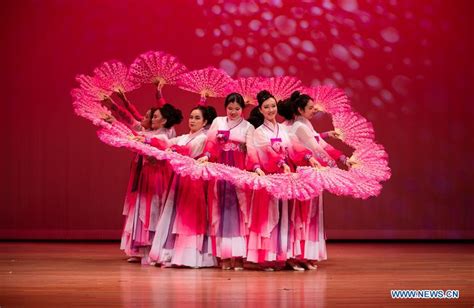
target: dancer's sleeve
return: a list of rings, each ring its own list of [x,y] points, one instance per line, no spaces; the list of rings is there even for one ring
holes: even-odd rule
[[[136,121],[139,121],[144,118],[143,117],[136,108],[136,107],[125,99],[123,101],[125,106],[128,111],[133,117]]]
[[[218,152],[218,148],[219,146],[217,140],[218,121],[216,118],[211,125],[207,133],[207,139],[204,146],[203,151],[203,155],[208,157],[209,161],[215,161],[217,158]]]
[[[324,139],[327,139],[329,137],[329,133],[327,132],[321,132],[323,133],[319,133],[320,137]]]
[[[141,130],[141,125],[139,121],[135,120],[133,116],[124,108],[120,106],[113,102],[110,101],[107,103],[104,102],[105,106],[109,108],[114,116],[115,117],[120,121],[124,123],[131,128],[135,130]]]
[[[146,143],[161,150],[165,150],[176,144],[178,138],[172,138],[170,139],[165,136],[167,135],[158,135],[160,136],[146,137],[145,139],[145,143]]]
[[[245,167],[247,170],[254,171],[258,168],[260,168],[259,162],[258,160],[258,156],[254,142],[255,129],[253,126],[249,126],[248,130],[247,130],[245,139],[246,145],[247,156],[246,157],[246,165]]]
[[[306,126],[301,125],[295,132],[296,138],[310,150],[311,150],[315,158],[320,162],[324,162],[328,164],[331,161],[333,161],[333,159],[317,141],[313,133]]]
[[[160,107],[161,107],[166,104],[166,102],[162,94],[162,93],[161,89],[157,89],[155,97],[156,97],[157,106]]]
[[[289,158],[294,164],[298,166],[307,165],[310,158],[313,157],[313,152],[302,144],[295,135],[289,134],[291,146],[288,149],[288,154]]]
[[[323,139],[327,137],[328,135],[327,133],[324,133],[320,134],[319,144],[329,156],[332,160],[336,161],[340,161],[344,164],[346,162],[347,158],[343,153],[332,146]],[[335,166],[335,162],[333,162],[334,164]]]
[[[259,130],[255,130],[255,132],[253,135],[253,143],[255,148],[253,154],[249,152],[250,165],[252,170],[254,170],[258,167],[262,169],[265,173],[280,173],[283,164],[287,163],[286,158],[284,151],[281,151],[281,154],[274,151],[267,139]]]
[[[340,151],[336,149],[332,146],[330,144],[326,144],[326,145],[324,148],[324,149],[334,160],[338,160],[344,163],[346,162],[348,158]]]

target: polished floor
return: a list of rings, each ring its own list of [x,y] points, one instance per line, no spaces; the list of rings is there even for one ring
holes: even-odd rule
[[[72,306],[125,307],[239,307],[243,306],[300,307],[306,306],[317,307],[426,307],[430,306],[461,307],[474,307],[474,243],[389,242],[328,242],[329,261],[321,262],[317,271],[296,272],[290,271],[264,272],[249,270],[238,272],[215,269],[166,269],[127,263],[116,242],[81,243],[75,242],[0,242],[0,307],[68,307]],[[460,299],[391,299],[390,289],[429,290],[460,290]]]

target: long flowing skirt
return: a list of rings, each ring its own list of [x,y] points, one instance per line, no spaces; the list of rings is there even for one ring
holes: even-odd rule
[[[153,238],[155,233],[155,227],[162,208],[162,182],[165,181],[165,162],[144,158],[143,164],[141,165],[142,160],[138,160],[135,166],[135,171],[132,170],[133,176],[129,182],[129,188],[126,199],[126,205],[124,208],[125,222],[121,240],[121,249],[129,256],[146,257]]]
[[[163,212],[159,218],[156,227],[156,232],[150,252],[150,259],[160,263],[170,263],[176,265],[195,267],[211,267],[217,264],[215,257],[212,254],[212,249],[211,242],[208,235],[207,210],[205,191],[206,182],[199,180],[193,180],[188,177],[183,177],[173,173],[164,204]]]
[[[210,228],[212,237],[212,245],[214,255],[220,258],[225,259],[233,257],[246,257],[247,247],[248,226],[249,200],[252,192],[239,189],[229,182],[222,180],[210,181],[209,188],[208,199],[210,204],[209,211]],[[245,153],[241,151],[220,151],[219,162],[230,166],[234,166],[243,169],[245,160]]]

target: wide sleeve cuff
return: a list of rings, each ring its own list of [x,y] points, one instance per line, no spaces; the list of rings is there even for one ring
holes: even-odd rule
[[[348,159],[348,157],[344,155],[341,155],[338,160],[344,164],[346,164],[346,163]]]
[[[277,166],[280,168],[284,167],[282,166],[287,162],[283,159],[279,161],[278,160]]]

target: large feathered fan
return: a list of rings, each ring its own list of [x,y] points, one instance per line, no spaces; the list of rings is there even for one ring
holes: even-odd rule
[[[93,77],[81,74],[82,75],[77,75],[75,79],[79,83],[80,87],[83,91],[79,91],[79,89],[76,89],[71,92],[74,98],[78,98],[78,96],[85,97],[89,99],[99,100],[99,101],[110,98],[112,91],[105,89],[101,87],[99,82],[96,77]]]
[[[353,173],[336,168],[315,169],[310,167],[298,167],[297,172],[301,174],[303,181],[310,181],[319,182],[322,188],[336,195],[340,195],[351,196],[357,198],[365,199],[372,196],[376,196],[380,193],[381,189],[380,183],[373,179],[369,179],[363,176],[359,173]]]
[[[76,77],[80,87],[72,91],[74,112],[103,128],[97,134],[104,143],[118,147],[125,147],[133,151],[162,160],[168,160],[174,171],[181,175],[204,180],[217,179],[232,182],[236,187],[256,190],[265,189],[275,198],[307,200],[319,196],[324,189],[336,195],[348,195],[363,199],[380,194],[381,186],[380,182],[389,179],[391,172],[387,162],[388,156],[383,147],[374,142],[374,131],[372,125],[360,115],[351,111],[348,99],[342,90],[331,86],[322,86],[303,88],[301,83],[297,78],[288,76],[268,78],[241,78],[235,81],[222,70],[211,67],[204,69],[186,72],[186,67],[171,55],[157,51],[151,51],[138,56],[129,68],[120,61],[107,61],[94,70],[94,76],[80,75]],[[308,167],[298,167],[296,173],[259,176],[254,173],[222,164],[212,163],[201,164],[192,158],[173,152],[164,151],[134,140],[133,135],[146,133],[137,133],[119,121],[113,121],[113,113],[102,104],[115,104],[111,97],[115,91],[125,104],[130,104],[124,94],[145,83],[153,83],[159,87],[165,84],[177,84],[182,89],[200,94],[203,105],[207,97],[223,97],[234,91],[242,94],[247,104],[255,104],[256,94],[264,89],[273,94],[278,101],[288,98],[294,91],[298,90],[311,96],[319,109],[332,114],[334,127],[344,142],[356,148],[350,160],[354,163],[349,171],[333,168],[316,169]]]
[[[114,60],[105,62],[95,69],[94,68],[94,73],[97,80],[100,86],[101,87],[107,90],[109,90],[122,95],[127,92],[131,91],[137,88],[139,85],[130,79],[128,75],[128,67],[123,63],[119,61]]]
[[[77,98],[73,103],[74,112],[78,115],[91,121],[94,125],[107,128],[110,128],[111,124],[105,121],[104,119],[112,117],[110,110],[109,110],[96,101]]]
[[[318,86],[306,88],[302,91],[312,97],[315,103],[317,109],[324,112],[332,113],[350,111],[351,108],[349,104],[349,100],[343,90],[332,86],[324,85],[326,86]]]
[[[374,130],[372,124],[359,114],[352,112],[343,112],[339,113],[336,113],[332,115],[333,124],[336,132],[340,134],[340,139],[352,147],[357,147],[366,143],[373,142],[374,138]]]
[[[213,179],[226,180],[241,188],[264,189],[278,198],[291,199],[295,198],[300,199],[310,199],[319,195],[321,191],[321,187],[319,182],[304,180],[300,174],[277,174],[260,177],[255,175],[254,173],[221,164],[211,163],[200,164],[190,157],[184,156],[174,152],[163,151],[145,144],[129,139],[133,132],[121,123],[115,123],[109,129],[101,129],[98,133],[99,138],[105,143],[117,147],[125,147],[147,156],[152,156],[160,160],[169,160],[172,166],[174,171],[183,176],[189,176],[194,179],[202,179],[206,180]]]
[[[216,168],[216,164],[210,163],[199,163],[194,159],[186,156],[176,155],[176,157],[170,160],[170,164],[172,165],[174,170],[179,174],[185,176],[189,176],[193,179],[200,179],[209,180],[214,178],[223,179],[227,179],[229,174],[228,169],[233,167],[226,166],[223,168]],[[241,172],[243,171],[238,169],[237,172]]]
[[[301,174],[297,173],[290,173],[288,174],[276,174],[268,175],[269,180],[271,185],[266,188],[268,192],[277,198],[286,199],[294,199],[305,200],[313,198],[319,195],[322,191],[322,187],[321,182],[315,181],[308,181],[307,177]]]
[[[353,191],[352,187],[354,184],[354,177],[349,174],[345,171],[337,168],[329,168],[317,169],[309,167],[297,167],[297,173],[301,174],[302,179],[305,181],[320,183],[321,187],[326,190],[336,195],[353,195]]]
[[[301,81],[294,77],[286,76],[280,77],[262,78],[262,84],[263,88],[260,90],[267,90],[274,96],[277,101],[283,100],[289,98],[293,92],[302,89],[302,85]]]
[[[352,166],[349,172],[358,176],[362,178],[370,179],[378,181],[385,181],[389,179],[391,175],[391,171],[388,165],[388,155],[382,146],[374,142],[370,142],[362,145],[357,148],[353,154],[351,158],[356,164]]]
[[[87,91],[81,88],[73,88],[70,93],[74,100],[84,100],[101,101],[101,99],[98,99],[97,96],[91,94]]]
[[[228,90],[234,82],[228,74],[222,70],[212,67],[204,69],[191,71],[183,74],[178,77],[177,82],[178,86],[183,89],[192,92],[200,94],[202,99],[209,97],[224,97],[228,94]]]
[[[373,196],[377,196],[381,193],[382,185],[378,182],[379,181],[361,178],[360,179],[356,179],[354,184],[352,188],[352,195],[356,198],[366,199]]]
[[[130,67],[130,76],[131,80],[137,83],[151,83],[162,86],[165,84],[175,84],[177,77],[181,74],[185,73],[188,69],[183,64],[179,62],[177,58],[164,52],[158,51],[150,51],[142,54],[134,60]]]
[[[176,153],[163,151],[157,149],[144,143],[133,140],[130,137],[137,134],[121,122],[114,122],[111,126],[106,129],[102,129],[97,132],[99,139],[103,142],[109,145],[116,147],[122,147],[130,149],[141,154],[154,157],[160,160],[165,159],[169,159],[173,158]]]
[[[266,176],[260,176],[255,173],[251,172],[247,172],[236,168],[233,169],[241,170],[239,172],[243,171],[243,173],[234,173],[234,170],[228,170],[233,172],[228,174],[227,178],[232,179],[232,183],[237,187],[246,188],[253,190],[257,190],[263,188],[271,186],[271,180]]]
[[[160,160],[169,160],[175,172],[183,176],[189,176],[194,179],[202,179],[206,180],[213,179],[226,180],[241,188],[260,189],[264,188],[271,194],[277,198],[306,200],[318,196],[323,189],[337,195],[349,195],[359,198],[365,198],[376,195],[380,192],[381,186],[376,180],[383,177],[376,173],[370,173],[373,168],[374,164],[368,157],[373,157],[363,152],[357,158],[359,163],[358,168],[354,168],[349,172],[335,168],[316,169],[308,167],[298,167],[297,172],[288,174],[276,174],[259,177],[254,173],[221,164],[211,163],[199,164],[192,158],[173,152],[163,151],[145,144],[129,139],[133,132],[124,125],[116,121],[107,129],[103,129],[98,132],[99,137],[103,142],[116,147],[125,147],[145,155],[152,156]],[[378,166],[384,166],[379,162]],[[376,156],[382,154],[380,151]],[[376,150],[381,150],[377,146]]]
[[[255,105],[257,104],[256,100],[256,96],[258,92],[264,89],[265,84],[261,78],[257,77],[247,77],[243,78],[236,79],[235,86],[230,92],[238,92],[243,96],[244,100],[247,105]]]

